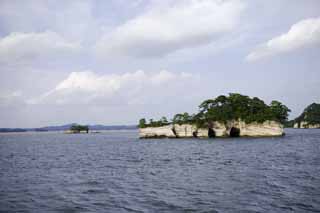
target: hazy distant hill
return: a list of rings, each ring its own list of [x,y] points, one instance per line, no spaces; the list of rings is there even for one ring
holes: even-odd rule
[[[64,131],[70,129],[70,128],[72,125],[76,125],[76,123],[72,123],[70,124],[63,125],[59,126],[49,126],[37,128],[0,128],[0,132],[17,132],[36,131],[42,132],[47,131]],[[137,129],[137,126],[135,125],[87,125],[89,126],[89,130],[126,130]]]
[[[0,128],[0,132],[26,132],[27,130],[28,129],[18,128]]]

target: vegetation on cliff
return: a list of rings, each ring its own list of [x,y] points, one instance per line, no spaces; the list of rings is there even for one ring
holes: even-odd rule
[[[293,128],[294,126],[294,122],[296,121],[292,120],[288,120],[288,121],[284,123],[284,127],[287,128]]]
[[[295,119],[295,123],[298,123],[305,122],[312,125],[316,124],[320,124],[320,104],[314,103],[312,103],[312,104],[305,108],[302,114]]]
[[[210,122],[217,121],[226,123],[226,122],[234,120],[241,120],[247,123],[256,122],[261,123],[268,120],[277,121],[282,123],[286,123],[290,109],[278,101],[272,101],[270,105],[265,104],[264,101],[256,97],[252,98],[248,96],[243,95],[235,93],[230,93],[229,96],[221,95],[214,99],[209,99],[202,102],[199,106],[199,113],[190,115],[188,113],[176,114],[173,118],[171,122],[168,122],[166,118],[164,117],[158,121],[151,120],[148,124],[145,119],[141,119],[139,123],[139,128],[152,127],[157,127],[167,125],[170,123],[177,124],[182,124],[186,123],[198,125],[196,126],[200,127],[204,127],[210,125]]]
[[[139,122],[138,127],[140,128],[153,127],[157,127],[164,126],[170,124],[170,121],[169,123],[166,117],[162,117],[160,120],[156,121],[155,121],[152,119],[149,120],[149,122],[148,124],[145,118],[140,119]]]

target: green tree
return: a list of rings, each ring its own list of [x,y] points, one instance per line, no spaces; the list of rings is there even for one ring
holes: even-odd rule
[[[167,125],[169,123],[166,117],[164,116],[159,120],[161,121],[161,125]]]
[[[307,107],[307,112],[305,118],[308,123],[313,124],[320,124],[320,104],[314,103],[312,104],[311,105]]]
[[[304,109],[304,110],[302,114],[295,119],[295,123],[299,123],[303,121],[305,121],[310,124],[320,124],[320,104],[314,103],[313,103]]]
[[[181,114],[176,114],[173,119],[173,123],[176,124],[181,124],[179,125],[186,123],[192,123],[192,119],[193,120],[191,115],[190,115],[186,112],[185,112]]]
[[[291,112],[291,110],[286,106],[281,103],[282,102],[276,101],[272,101],[270,105],[270,109],[275,119],[284,124],[287,120],[289,112]]]
[[[200,113],[204,113],[203,114],[207,113],[210,108],[212,108],[215,103],[215,100],[211,99],[210,99],[203,101],[199,106]]]
[[[139,125],[138,126],[139,128],[143,128],[147,127],[146,120],[147,119],[143,118],[139,120]]]
[[[219,96],[215,99],[210,99],[206,100],[200,104],[199,109],[199,113],[195,117],[196,122],[202,124],[202,125],[206,122],[212,121],[216,121],[225,122],[229,120],[236,120],[240,119],[248,123],[253,122],[257,122],[261,123],[267,120],[276,120],[282,122],[286,121],[288,114],[290,111],[287,107],[279,102],[273,102],[272,106],[266,105],[263,101],[256,97],[252,98],[236,93],[230,93],[229,96]]]

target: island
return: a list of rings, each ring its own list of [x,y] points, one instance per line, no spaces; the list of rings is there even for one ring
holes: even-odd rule
[[[320,128],[320,104],[316,103],[313,103],[311,104],[305,108],[301,115],[294,119],[294,128],[301,128],[305,129],[312,128]]]
[[[139,127],[139,138],[189,138],[193,137],[198,138],[231,137],[249,136],[247,137],[284,136],[283,124],[288,121],[288,114],[291,110],[280,102],[278,101],[272,101],[269,106],[262,100],[256,97],[251,98],[247,96],[236,93],[231,93],[227,96],[221,95],[214,99],[209,99],[202,102],[199,106],[198,113],[189,115],[187,112],[180,114],[176,114],[170,122],[164,117],[157,121],[151,119],[147,123],[145,118],[140,119],[138,127]]]
[[[89,127],[86,125],[82,125],[74,124],[76,125],[72,125],[69,130],[66,130],[65,133],[70,134],[85,133],[89,133]]]

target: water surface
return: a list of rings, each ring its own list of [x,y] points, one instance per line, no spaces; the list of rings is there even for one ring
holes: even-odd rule
[[[59,133],[18,133],[0,134],[0,212],[294,212],[320,212],[320,130],[299,130],[287,129],[286,137],[264,138],[194,139],[158,139],[138,140],[136,131],[110,131],[99,134],[87,134],[71,135]]]

